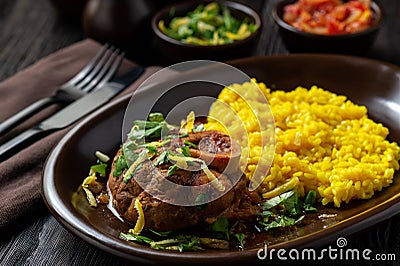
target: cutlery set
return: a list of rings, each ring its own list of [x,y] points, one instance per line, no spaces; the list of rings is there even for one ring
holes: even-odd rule
[[[10,129],[17,125],[37,112],[52,104],[62,104],[63,108],[54,114],[42,121],[36,126],[25,131],[4,143],[0,143],[0,161],[4,161],[17,152],[50,133],[68,126],[102,106],[140,77],[144,71],[144,67],[138,66],[119,77],[114,77],[122,62],[124,57],[124,53],[109,44],[105,44],[102,48],[88,64],[70,80],[60,86],[56,91],[54,95],[37,101],[0,124],[0,135],[7,133]]]

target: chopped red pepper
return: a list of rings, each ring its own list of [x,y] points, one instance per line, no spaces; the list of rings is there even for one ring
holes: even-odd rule
[[[373,13],[370,8],[370,0],[354,0],[344,3],[340,0],[299,0],[298,2],[285,6],[284,10],[283,19],[289,24],[301,30],[313,33],[331,35],[357,32],[363,30],[372,25],[373,21]]]

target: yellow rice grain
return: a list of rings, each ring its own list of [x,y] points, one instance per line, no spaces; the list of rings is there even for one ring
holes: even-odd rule
[[[241,152],[249,156],[246,160],[244,170],[246,177],[251,179],[258,164],[267,164],[271,160],[272,164],[259,189],[259,193],[266,198],[270,198],[289,189],[294,189],[303,196],[310,190],[316,190],[320,201],[325,205],[330,203],[339,208],[343,202],[347,203],[353,199],[367,199],[393,182],[395,171],[399,170],[400,148],[397,143],[386,140],[389,130],[381,124],[373,121],[368,117],[366,107],[355,104],[342,95],[338,95],[313,85],[310,89],[300,87],[288,92],[278,90],[272,91],[263,83],[256,83],[269,103],[275,123],[274,131],[276,144],[273,158],[265,158],[260,152],[273,147],[268,144],[262,148],[261,129],[260,124],[269,121],[268,113],[260,114],[262,121],[258,121],[251,107],[262,103],[259,96],[252,96],[252,86],[256,81],[241,84],[235,84],[222,90],[218,99],[232,108],[237,116],[227,117],[218,104],[214,104],[209,111],[213,117],[225,116],[223,123],[232,135],[242,122],[247,132],[246,136],[239,137],[238,142],[243,147]],[[210,121],[205,128],[226,131],[221,124],[215,121]],[[244,92],[242,98],[235,91]]]

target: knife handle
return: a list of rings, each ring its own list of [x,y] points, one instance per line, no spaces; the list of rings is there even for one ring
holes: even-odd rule
[[[1,123],[0,124],[0,135],[4,134],[10,129],[31,116],[39,111],[52,104],[58,101],[53,97],[48,97],[39,100],[35,102],[6,120]]]
[[[31,144],[39,138],[49,132],[38,127],[35,127],[30,129],[23,132],[0,146],[0,162],[4,161],[11,156],[30,144]]]

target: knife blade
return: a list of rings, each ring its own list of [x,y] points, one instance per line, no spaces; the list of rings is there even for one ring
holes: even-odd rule
[[[61,110],[41,122],[36,126],[23,132],[0,146],[0,161],[3,161],[14,154],[35,141],[53,132],[64,128],[72,124],[105,104],[140,77],[144,71],[144,67],[140,66],[136,66],[136,67],[119,77],[114,78],[113,80],[105,84],[104,87],[89,94],[77,100]]]

